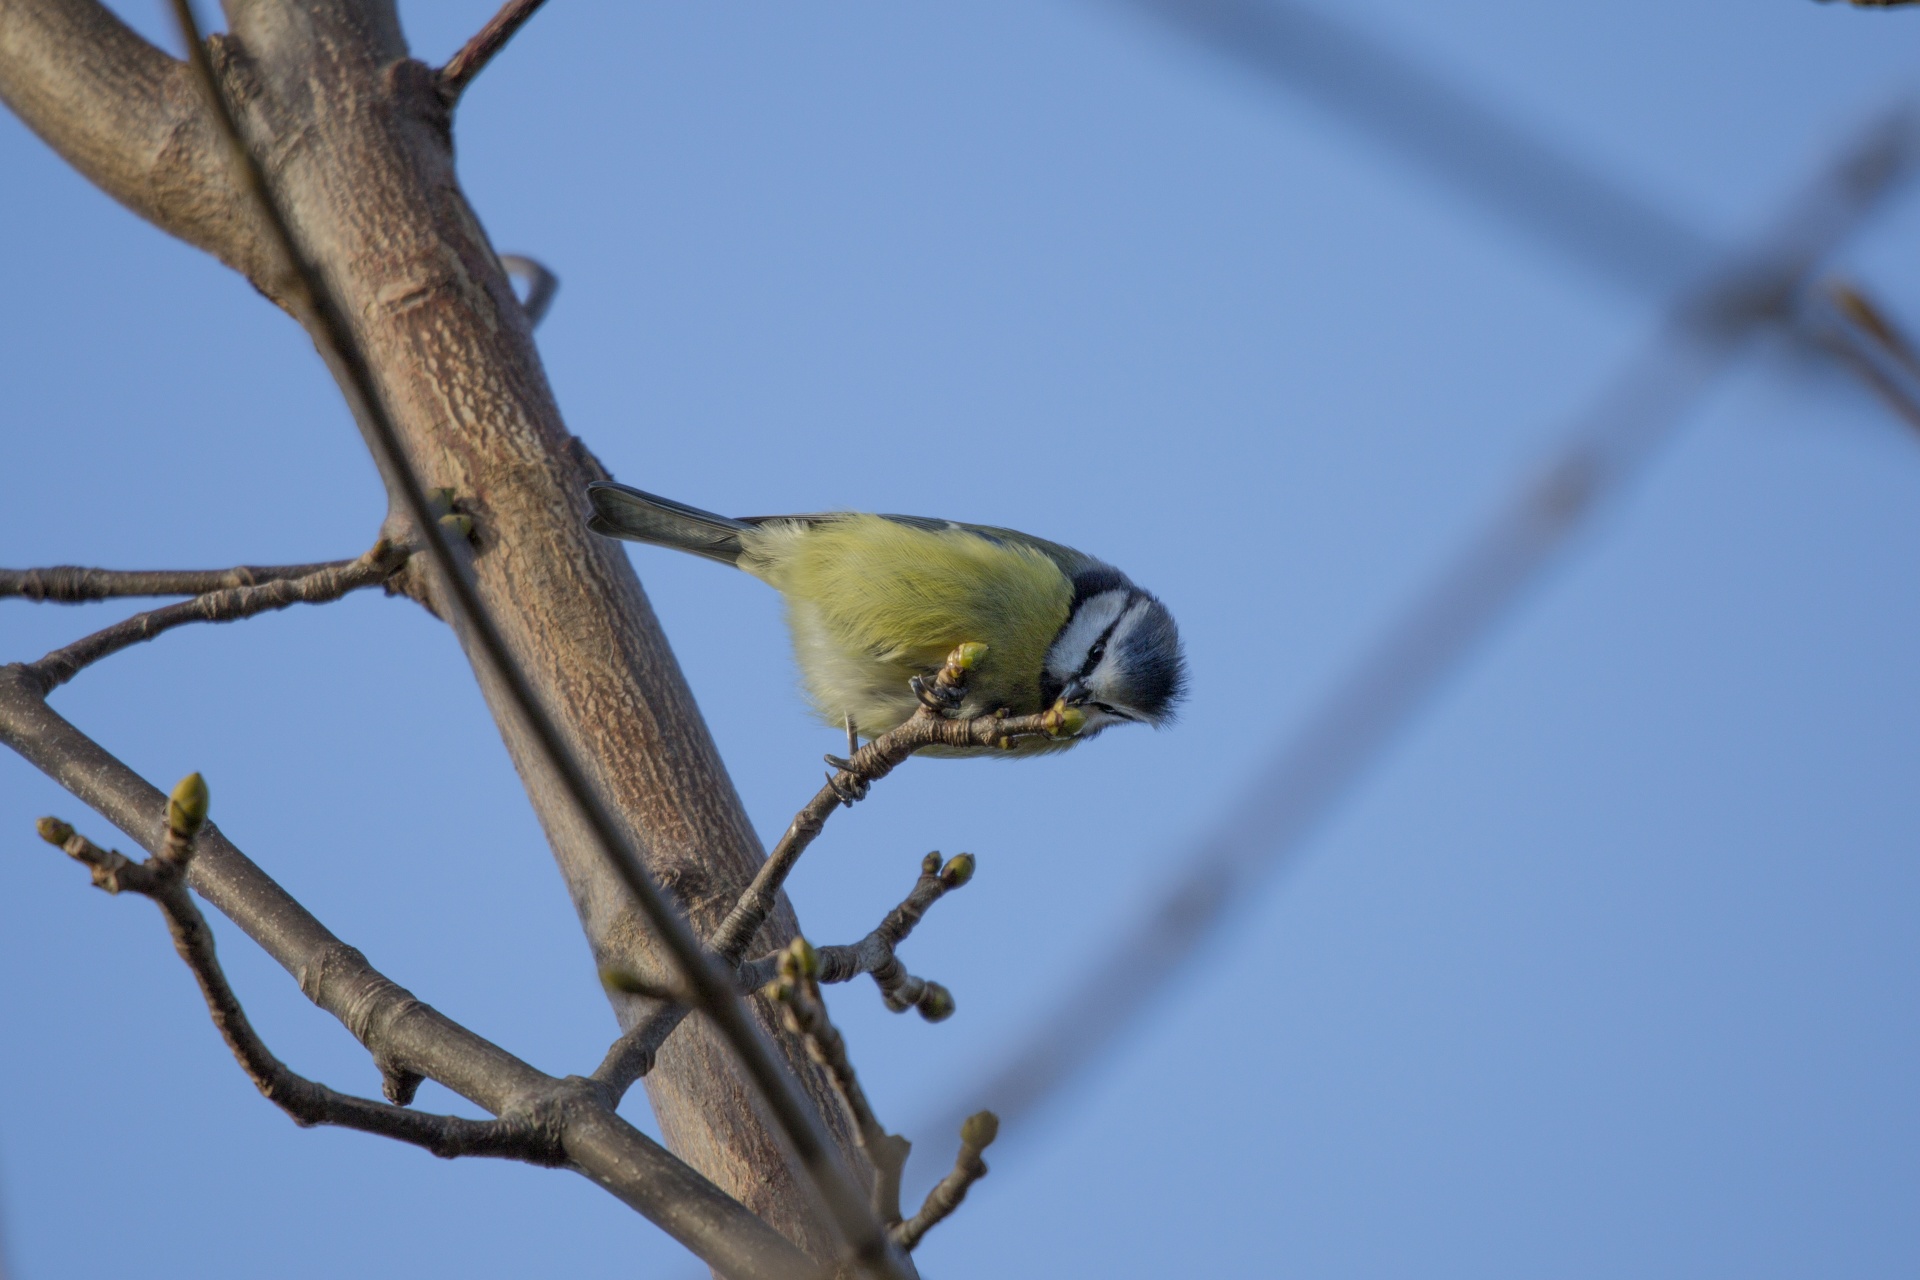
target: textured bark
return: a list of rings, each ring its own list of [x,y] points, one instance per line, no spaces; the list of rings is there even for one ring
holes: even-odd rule
[[[300,238],[342,301],[414,466],[427,485],[451,487],[475,522],[473,566],[479,592],[533,686],[632,831],[652,873],[679,896],[700,931],[710,931],[761,862],[762,850],[624,552],[585,530],[582,494],[590,465],[562,424],[519,303],[454,174],[449,111],[433,71],[409,59],[392,4],[381,0],[234,0],[215,58],[251,143],[263,158]],[[232,208],[231,181],[174,63],[82,0],[0,0],[0,93],[48,142],[129,207],[242,269],[270,297],[280,294],[251,237],[198,233],[245,223],[205,212]],[[830,1230],[729,1054],[697,1018],[676,1032],[646,1083],[669,1147],[818,1258],[835,1252]],[[642,974],[663,971],[649,936],[488,680],[480,681],[551,844],[597,961]],[[754,1009],[823,1115],[852,1167],[866,1173],[819,1072],[758,1000]],[[192,152],[191,181],[156,183],[155,130]],[[768,922],[764,942],[778,946],[795,928],[784,903]],[[623,1025],[643,1011],[642,1001],[613,997]],[[160,107],[176,113],[163,128],[146,117]],[[112,65],[87,49],[105,40]]]

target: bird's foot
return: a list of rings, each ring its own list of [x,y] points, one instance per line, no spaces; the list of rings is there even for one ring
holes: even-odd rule
[[[828,755],[825,760],[841,771],[826,774],[827,784],[846,808],[867,797],[870,789],[870,781],[852,772],[849,762]]]

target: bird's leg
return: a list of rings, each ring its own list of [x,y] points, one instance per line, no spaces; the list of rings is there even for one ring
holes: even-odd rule
[[[955,684],[951,685],[942,683],[938,679],[915,675],[910,680],[910,687],[923,707],[937,715],[944,717],[952,715],[964,699],[965,689]]]
[[[859,746],[858,735],[854,719],[850,711],[845,714],[845,724],[847,740],[847,749],[849,757],[856,753]]]

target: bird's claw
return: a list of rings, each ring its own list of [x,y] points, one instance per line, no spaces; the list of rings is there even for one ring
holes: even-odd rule
[[[944,687],[935,681],[916,674],[910,680],[910,687],[923,707],[939,715],[948,716],[957,710],[965,695],[963,690],[957,687]]]
[[[844,806],[850,807],[858,801],[867,797],[870,785],[868,781],[848,771],[826,774],[828,787],[834,792]],[[833,757],[828,756],[829,763],[834,762]]]

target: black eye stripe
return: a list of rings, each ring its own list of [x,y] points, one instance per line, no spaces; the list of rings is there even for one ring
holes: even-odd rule
[[[1088,677],[1098,665],[1105,652],[1108,641],[1119,624],[1127,614],[1124,609],[1121,614],[1105,629],[1090,648],[1078,675],[1082,678]]]

